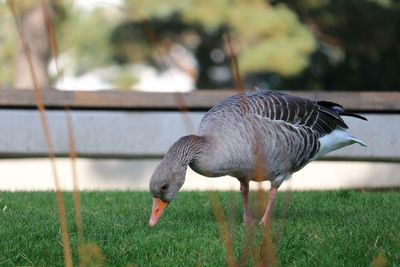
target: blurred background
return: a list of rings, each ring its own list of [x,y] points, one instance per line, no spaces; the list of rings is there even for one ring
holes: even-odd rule
[[[157,92],[187,92],[204,89],[231,90],[241,85],[250,90],[353,91],[400,91],[400,0],[253,0],[249,1],[205,0],[180,1],[176,0],[140,0],[10,1],[0,0],[0,90],[33,89],[29,68],[18,33],[10,2],[15,10],[22,32],[29,44],[33,64],[39,85],[44,90],[65,90],[78,91],[115,90]],[[302,178],[294,179],[292,187],[296,189],[326,189],[364,186],[380,179],[376,186],[400,186],[399,163],[341,162],[317,162],[300,174]],[[159,160],[79,159],[78,164],[82,189],[135,189],[146,190],[148,179]],[[46,159],[9,159],[0,161],[1,178],[0,190],[40,190],[52,188],[52,176]],[[186,189],[202,189],[219,188],[215,180],[192,178],[195,174],[191,172]],[[58,159],[59,167],[64,178],[63,188],[70,189],[68,159]],[[218,180],[222,189],[226,189],[227,180]],[[230,179],[231,186],[237,188],[236,180]],[[324,181],[320,179],[321,172],[325,172]],[[205,184],[199,185],[197,180],[205,180]]]
[[[54,24],[56,51],[62,76],[57,73],[43,15],[43,1],[25,1],[14,1],[23,31],[30,44],[39,81],[43,88],[53,88],[65,90],[86,90],[105,89],[161,91],[188,91],[196,89],[230,89],[234,87],[229,61],[232,53],[237,57],[240,75],[247,88],[299,90],[333,90],[394,91],[400,89],[400,76],[398,70],[400,59],[400,0],[270,0],[233,1],[219,0],[186,1],[166,0],[161,2],[156,0],[104,0],[46,1],[48,13]],[[0,6],[0,88],[33,88],[29,83],[27,67],[12,15],[6,1],[2,0]],[[227,37],[231,42],[232,50],[227,47]],[[174,87],[168,86],[170,80],[174,80]]]

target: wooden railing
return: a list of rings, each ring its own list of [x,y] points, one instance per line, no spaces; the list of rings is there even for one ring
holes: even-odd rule
[[[66,106],[72,109],[102,109],[106,110],[115,109],[172,110],[180,110],[183,108],[190,110],[207,110],[224,98],[237,93],[235,90],[199,90],[188,93],[163,93],[108,90],[95,92],[79,91],[68,91],[46,90],[42,94],[44,105],[49,108],[58,108],[62,109]],[[299,96],[317,100],[327,100],[339,103],[349,110],[365,113],[400,113],[400,93],[396,92],[315,92],[293,91],[282,91],[284,92]],[[0,108],[35,108],[36,104],[33,90],[10,90],[4,89],[0,91]]]

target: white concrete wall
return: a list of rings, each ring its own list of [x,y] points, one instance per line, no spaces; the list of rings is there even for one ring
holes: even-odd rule
[[[161,157],[178,138],[189,133],[195,133],[204,113],[200,112],[183,113],[175,112],[102,111],[72,111],[72,118],[74,129],[74,133],[78,154],[82,156],[111,157]],[[383,160],[387,159],[400,161],[400,115],[390,115],[366,114],[368,122],[352,118],[346,118],[352,132],[368,144],[368,148],[357,146],[348,147],[327,155],[327,158],[350,158]],[[47,148],[38,112],[34,110],[0,110],[0,156],[7,157],[14,155],[47,155]],[[68,155],[69,151],[66,117],[64,111],[54,110],[47,112],[51,136],[55,153],[62,155]]]
[[[317,161],[311,163],[302,170],[295,174],[292,179],[282,185],[281,189],[302,190],[321,190],[347,188],[363,188],[400,187],[400,163],[339,162]],[[148,183],[151,175],[159,160],[115,160],[93,159],[78,159],[77,164],[79,186],[80,190],[148,190]],[[49,159],[9,159],[0,161],[0,191],[8,190],[54,190],[54,183]],[[214,178],[207,178],[197,174],[189,169],[183,190],[238,190],[239,184],[237,180],[230,177]],[[70,159],[56,159],[57,170],[63,190],[72,190],[72,183],[71,164]],[[252,188],[257,188],[257,183],[252,183]],[[270,184],[266,182],[262,185],[267,188]]]

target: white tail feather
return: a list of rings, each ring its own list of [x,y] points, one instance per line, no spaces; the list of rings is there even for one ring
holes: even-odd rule
[[[368,145],[363,141],[353,136],[351,136],[352,140],[356,143],[360,144],[362,146],[367,147]]]
[[[335,130],[329,134],[319,138],[320,146],[320,148],[318,152],[313,159],[315,159],[319,158],[328,153],[341,148],[352,144],[357,143],[363,146],[367,146],[367,144],[361,140],[351,135],[351,133],[345,130]]]

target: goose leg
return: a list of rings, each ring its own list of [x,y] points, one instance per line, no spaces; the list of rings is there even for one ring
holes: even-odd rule
[[[250,212],[248,204],[249,185],[250,184],[246,181],[240,181],[240,189],[242,197],[243,207],[243,220],[244,224],[249,225],[252,223],[252,219],[250,215]]]
[[[277,188],[273,187],[270,188],[268,195],[268,201],[266,209],[261,221],[262,224],[266,225],[270,223],[272,218],[272,213],[275,200],[277,191]]]

